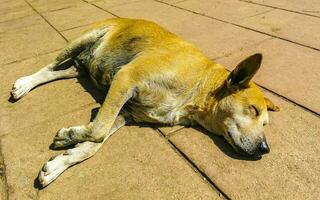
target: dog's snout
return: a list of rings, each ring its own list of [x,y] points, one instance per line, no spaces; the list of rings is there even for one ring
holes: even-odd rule
[[[265,154],[270,152],[270,151],[269,147],[266,141],[262,141],[259,145],[258,147],[260,152],[262,153],[260,154]]]

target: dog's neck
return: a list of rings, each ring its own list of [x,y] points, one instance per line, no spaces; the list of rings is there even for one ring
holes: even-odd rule
[[[208,124],[212,124],[209,126],[214,126],[212,119],[216,118],[212,115],[214,115],[217,104],[224,95],[226,84],[226,80],[229,73],[224,67],[216,63],[212,63],[210,67],[205,71],[205,76],[200,80],[200,84],[198,92],[194,96],[193,100],[186,107],[188,113],[188,117],[192,123],[199,124],[208,129]],[[209,129],[217,129],[216,127],[212,127]]]

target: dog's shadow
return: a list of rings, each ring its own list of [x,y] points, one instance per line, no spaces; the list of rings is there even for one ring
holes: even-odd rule
[[[77,79],[80,84],[85,90],[87,92],[92,96],[95,101],[101,105],[103,102],[105,98],[109,88],[108,88],[104,90],[98,89],[92,82],[89,78],[90,77],[82,76],[81,76],[77,78]],[[96,114],[96,110],[95,112],[92,112],[92,114]],[[94,117],[93,115],[92,117]]]
[[[194,127],[191,128],[195,128],[194,129],[209,137],[214,143],[223,153],[232,158],[237,160],[256,161],[261,159],[261,157],[251,157],[243,155],[235,151],[231,145],[225,140],[225,138],[219,135],[217,135],[213,133],[211,133],[203,128],[198,126]]]

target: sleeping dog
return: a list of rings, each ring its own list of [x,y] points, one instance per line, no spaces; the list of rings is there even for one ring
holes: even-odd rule
[[[209,131],[223,136],[236,151],[250,156],[261,157],[262,154],[270,152],[262,127],[268,123],[268,116],[267,109],[276,111],[280,109],[264,96],[258,87],[251,80],[261,65],[262,55],[258,54],[253,55],[240,62],[230,74],[223,66],[214,62],[205,56],[194,46],[156,24],[145,20],[125,19],[118,18],[105,20],[95,25],[82,36],[67,45],[53,62],[32,75],[20,78],[13,84],[12,95],[16,100],[23,97],[33,88],[41,84],[54,80],[64,78],[73,78],[79,76],[79,68],[83,69],[97,87],[108,92],[104,102],[94,120],[86,125],[60,129],[52,142],[57,148],[75,145],[75,147],[68,150],[63,154],[49,160],[43,167],[39,174],[39,180],[42,186],[47,186],[69,167],[94,155],[108,137],[131,120],[138,122],[144,122],[168,125],[184,125],[188,126],[197,124]],[[61,64],[70,59],[78,63],[76,67],[70,65],[67,69],[59,70]]]

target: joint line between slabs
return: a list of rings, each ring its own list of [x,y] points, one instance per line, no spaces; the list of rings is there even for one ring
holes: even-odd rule
[[[184,8],[171,4],[164,2],[160,0],[153,0],[156,2],[171,6],[181,10],[193,13],[197,15],[199,15],[205,17],[222,22],[228,24],[242,28],[248,30],[258,33],[270,36],[274,38],[275,38],[289,42],[297,45],[312,49],[318,51],[320,51],[320,49],[315,47],[310,46],[300,43],[296,42],[292,40],[281,37],[267,33],[262,31],[256,30],[252,28],[244,26],[231,22],[221,19],[206,15],[207,14],[202,14],[198,12],[194,11]]]
[[[264,86],[260,84],[256,83],[258,86],[279,97],[280,97],[285,100],[297,106],[298,106],[304,110],[318,117],[320,117],[320,113],[317,112],[297,102],[288,98],[288,97],[282,95]]]
[[[47,55],[52,53],[61,51],[64,48],[60,48],[47,52],[39,54],[24,58],[17,60],[2,64],[0,64],[0,68],[4,67],[8,65],[20,62],[22,62],[29,59],[36,58],[42,56]]]
[[[67,42],[69,41],[62,35],[63,34],[59,32],[46,18],[37,10],[26,0],[24,0],[33,10],[47,22],[60,36]]]
[[[203,171],[199,169],[195,163],[185,154],[172,142],[163,134],[161,130],[157,129],[157,131],[156,131],[159,135],[161,137],[165,139],[171,147],[186,163],[199,175],[201,179],[208,183],[212,189],[216,191],[220,195],[227,200],[231,200],[231,198],[211,180],[211,178],[206,175]]]
[[[294,10],[291,10],[283,8],[270,5],[254,2],[247,0],[239,0],[237,1],[245,2],[251,4],[259,5],[260,6],[267,7],[279,10],[281,10],[294,13],[303,15],[317,18],[320,18],[319,16],[310,14],[307,13]]]
[[[163,134],[166,139],[168,139],[173,135],[174,135],[178,132],[185,128],[186,127],[181,127],[177,129],[172,131],[173,132],[166,133],[168,134]],[[162,133],[163,133],[159,128],[155,128]]]
[[[87,1],[88,0],[80,0],[95,7],[108,13],[116,17],[120,17],[119,16],[107,10],[96,5],[92,3]]]

